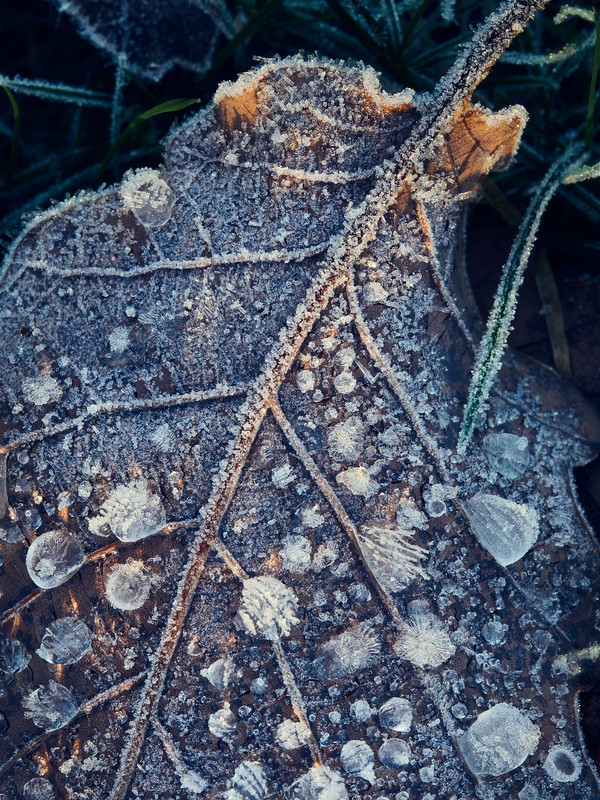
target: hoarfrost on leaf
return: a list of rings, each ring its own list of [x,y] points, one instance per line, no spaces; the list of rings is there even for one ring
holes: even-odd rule
[[[372,749],[364,740],[352,740],[343,745],[340,755],[340,760],[345,771],[351,774],[356,775],[370,782],[371,784],[375,782],[374,763],[374,754]]]
[[[528,441],[526,437],[505,433],[487,434],[483,441],[483,447],[491,467],[497,472],[510,480],[515,480],[523,475],[529,464]]]
[[[304,573],[311,567],[311,551],[312,547],[310,539],[304,536],[292,534],[286,537],[283,541],[283,546],[280,553],[284,568],[294,573]]]
[[[551,748],[547,755],[543,765],[545,771],[552,780],[563,783],[576,781],[580,776],[582,768],[581,762],[578,756],[569,748],[559,745]]]
[[[243,580],[243,591],[241,601],[237,615],[240,625],[251,635],[274,640],[290,634],[292,626],[300,622],[296,614],[298,607],[298,602],[295,593],[279,580],[270,576],[260,576]]]
[[[353,392],[356,386],[357,382],[351,372],[347,371],[343,371],[334,378],[334,386],[337,392],[344,395]]]
[[[29,575],[36,585],[43,589],[50,589],[60,585],[65,582],[77,572],[84,563],[85,557],[81,546],[76,538],[72,534],[57,530],[44,533],[34,540],[27,551],[26,564]]]
[[[79,706],[72,693],[64,686],[51,679],[47,686],[40,686],[23,699],[23,705],[26,709],[24,717],[32,719],[35,725],[49,732],[62,728],[79,712]]]
[[[120,540],[126,542],[134,542],[158,532],[166,525],[166,514],[160,497],[152,491],[146,480],[138,479],[116,487],[110,492],[100,509],[100,513],[95,517],[90,518],[89,527],[91,532],[98,535],[104,535],[108,529]]]
[[[413,616],[406,624],[405,629],[401,634],[394,647],[397,654],[402,658],[407,659],[419,667],[437,667],[449,659],[454,653],[456,648],[451,641],[445,624],[431,613],[421,613]]]
[[[62,396],[63,391],[57,380],[49,374],[44,373],[35,378],[26,379],[22,385],[24,396],[27,402],[31,403],[36,406],[42,406],[59,401]]]
[[[500,703],[481,713],[466,732],[458,740],[460,749],[471,771],[477,775],[499,776],[509,772],[520,766],[528,756],[533,754],[537,748],[540,736],[539,728],[530,721],[525,715],[512,705]]]
[[[312,391],[315,386],[315,376],[313,372],[307,369],[305,369],[298,372],[297,375],[296,380],[298,388],[302,393],[306,393]]]
[[[132,562],[124,564],[118,564],[112,567],[105,581],[105,588],[107,600],[113,608],[127,611],[139,609],[147,600],[150,592],[151,584],[150,578],[141,562]]]
[[[509,566],[522,558],[536,542],[539,534],[539,526],[537,512],[529,506],[505,499],[496,495],[480,492],[464,504],[465,510],[474,532],[481,545],[503,566]]]
[[[78,662],[90,650],[92,639],[92,633],[83,621],[73,617],[65,617],[56,620],[49,625],[44,632],[40,646],[36,651],[39,656],[50,663],[68,665]]]

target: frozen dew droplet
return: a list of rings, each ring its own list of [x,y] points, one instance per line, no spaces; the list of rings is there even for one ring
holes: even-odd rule
[[[481,545],[503,566],[508,566],[522,558],[530,549],[537,540],[539,532],[538,518],[535,510],[524,504],[520,504],[491,494],[479,493],[464,504],[466,512],[474,532]]]
[[[349,394],[355,389],[357,381],[356,380],[351,372],[345,370],[336,376],[333,381],[336,391],[342,394]]]
[[[21,642],[15,639],[2,639],[0,642],[0,669],[3,673],[12,674],[22,671],[27,667],[31,657]]]
[[[175,195],[170,187],[157,171],[150,168],[145,168],[134,171],[129,171],[121,183],[120,196],[125,207],[134,212],[142,224],[153,227],[163,226],[169,219],[175,200]]]
[[[297,722],[287,719],[282,722],[278,727],[275,734],[275,738],[280,747],[286,750],[293,750],[298,749],[307,743],[310,739],[310,731],[304,722]]]
[[[393,697],[382,705],[379,709],[378,714],[381,725],[391,730],[398,732],[408,732],[411,727],[413,715],[412,708],[409,701],[405,698]]]
[[[310,539],[304,536],[292,534],[285,537],[283,541],[283,546],[280,551],[283,567],[293,573],[304,573],[311,567],[312,544]]]
[[[73,617],[65,617],[56,620],[47,627],[42,638],[40,648],[36,651],[39,656],[50,663],[67,665],[75,663],[81,659],[90,649],[92,640],[92,633],[83,621]]]
[[[280,581],[270,576],[258,576],[243,581],[243,591],[240,605],[237,615],[238,623],[251,635],[273,640],[290,634],[292,626],[300,622],[296,615],[298,603],[295,593]]]
[[[380,746],[378,753],[379,758],[384,767],[391,769],[399,769],[409,764],[410,760],[411,752],[409,745],[404,741],[400,739],[389,739]]]
[[[51,680],[47,686],[41,686],[24,698],[23,703],[26,710],[25,717],[32,719],[35,725],[49,732],[59,729],[68,723],[78,712],[79,706],[73,695],[66,687]]]
[[[338,460],[353,460],[359,458],[362,454],[364,450],[364,445],[365,427],[359,417],[353,416],[344,421],[333,426],[327,433],[327,443],[332,458]]]
[[[106,596],[111,606],[119,610],[134,610],[140,608],[148,598],[151,584],[150,577],[144,569],[141,562],[132,562],[125,564],[117,564],[110,571],[105,581]]]
[[[236,769],[232,780],[232,784],[234,788],[224,793],[223,800],[263,800],[267,797],[268,791],[268,785],[266,776],[261,764],[254,761],[243,761]]]
[[[16,522],[9,520],[4,520],[0,525],[0,539],[4,540],[5,542],[14,544],[21,541],[23,537],[20,529]]]
[[[52,784],[46,779],[42,777],[37,777],[28,781],[23,787],[23,800],[53,800],[54,796],[54,790]]]
[[[371,497],[379,491],[379,485],[370,475],[365,467],[360,466],[347,469],[337,474],[336,478],[336,482],[343,485],[354,495],[367,497]]]
[[[298,372],[296,378],[297,385],[300,392],[305,393],[313,390],[315,385],[315,377],[314,373],[307,369],[305,369]]]
[[[539,793],[537,789],[531,784],[526,784],[523,788],[518,795],[519,800],[539,800]]]
[[[498,473],[511,480],[521,477],[527,468],[529,461],[528,441],[526,437],[522,437],[507,433],[487,434],[483,441],[483,447],[490,465]]]
[[[386,300],[388,296],[388,293],[380,283],[376,282],[370,282],[365,285],[363,289],[363,297],[367,303],[380,303]]]
[[[237,728],[237,720],[235,716],[228,706],[227,706],[211,714],[208,719],[208,726],[209,730],[215,737],[226,740],[233,738],[235,736]]]
[[[330,639],[319,648],[317,659],[313,663],[313,670],[317,676],[332,679],[347,677],[361,672],[371,666],[381,653],[381,644],[369,621],[360,624]]]
[[[120,541],[133,542],[154,534],[161,530],[166,525],[166,514],[159,495],[153,492],[146,481],[139,479],[117,487],[112,490],[100,508],[100,512],[97,516],[90,519],[88,524],[91,532],[97,535],[105,535],[111,531]]]
[[[45,533],[36,538],[29,547],[26,558],[26,567],[31,578],[37,586],[43,589],[50,589],[62,584],[78,571],[84,562],[85,558],[82,548],[77,539],[69,533],[57,530]]]
[[[413,542],[414,532],[394,526],[387,526],[380,522],[361,526],[357,532],[358,541],[362,552],[370,568],[375,576],[388,592],[398,592],[419,576],[428,579],[428,574],[421,566],[421,560],[428,555],[428,550],[418,545]]]
[[[499,620],[491,620],[482,625],[482,634],[484,638],[489,645],[494,646],[501,644],[505,637],[506,633],[504,625]]]
[[[451,641],[445,625],[440,619],[429,613],[414,614],[406,624],[406,628],[397,641],[394,648],[399,656],[408,660],[420,667],[437,667],[449,659],[454,653],[456,648]]]
[[[543,764],[544,769],[548,775],[553,781],[562,782],[573,782],[577,780],[581,773],[581,762],[577,755],[569,748],[557,745],[550,750]]]
[[[374,754],[372,749],[365,741],[359,740],[353,740],[346,743],[341,750],[340,759],[343,767],[345,771],[351,774],[356,775],[372,783],[375,783],[374,762]]]
[[[319,765],[314,767],[302,776],[290,787],[289,796],[291,800],[348,800],[348,794],[343,779],[338,773],[324,765]]]
[[[361,699],[351,704],[350,709],[350,716],[358,723],[363,723],[371,716],[372,712],[371,708],[368,702]]]
[[[516,769],[536,750],[540,736],[539,728],[514,706],[505,703],[501,703],[480,714],[467,731],[458,739],[458,744],[470,770],[477,775],[499,776]]]
[[[208,668],[201,670],[201,675],[207,679],[214,687],[220,690],[224,690],[238,683],[241,676],[241,672],[234,662],[230,658],[226,657],[217,660],[210,664]]]

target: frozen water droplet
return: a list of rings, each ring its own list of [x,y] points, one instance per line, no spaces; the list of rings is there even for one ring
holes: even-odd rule
[[[348,371],[343,371],[335,377],[333,382],[334,384],[335,390],[341,394],[348,394],[354,391],[357,382],[352,373]]]
[[[365,285],[363,289],[363,297],[367,303],[379,303],[384,301],[388,298],[388,293],[380,283],[376,282],[370,282]]]
[[[298,779],[290,788],[289,795],[291,800],[348,800],[348,794],[343,780],[339,774],[324,765],[319,765],[314,767]]]
[[[518,795],[519,800],[539,800],[539,793],[537,789],[531,784],[526,784],[523,788]]]
[[[426,783],[430,782],[434,780],[435,774],[435,768],[433,764],[422,767],[419,771],[419,776],[422,782]]]
[[[311,554],[312,544],[309,538],[301,535],[292,535],[285,536],[283,542],[283,546],[280,553],[284,568],[294,573],[304,573],[311,567]]]
[[[350,714],[357,723],[363,723],[371,716],[372,712],[370,705],[367,701],[360,699],[351,704],[350,709]]]
[[[581,773],[581,762],[575,752],[568,748],[563,746],[557,745],[550,750],[543,764],[544,769],[550,778],[555,781],[562,782],[573,782],[577,780]]]
[[[461,720],[466,718],[468,710],[465,704],[461,703],[455,703],[451,708],[451,712],[455,718]]]
[[[389,739],[379,748],[378,755],[381,762],[385,767],[392,769],[399,769],[410,762],[411,751],[409,745],[404,741],[400,739]]]
[[[413,715],[412,708],[409,701],[405,698],[394,697],[387,701],[380,707],[378,712],[380,723],[387,728],[399,732],[408,732],[411,727]]]
[[[343,767],[345,771],[363,778],[371,783],[375,782],[374,763],[374,754],[371,748],[365,741],[359,740],[353,740],[346,743],[341,750],[340,759]]]
[[[8,543],[16,543],[21,541],[23,537],[21,530],[17,524],[17,523],[10,520],[4,520],[0,525],[0,538]]]
[[[66,581],[80,569],[85,559],[83,551],[77,539],[71,534],[57,530],[42,534],[34,540],[27,551],[26,564],[29,575],[36,585],[43,589],[50,589],[60,585]]]
[[[3,673],[10,674],[14,674],[21,671],[27,667],[31,657],[20,641],[13,639],[2,639],[0,642],[0,669]]]
[[[366,468],[361,466],[347,469],[337,474],[336,478],[336,482],[345,486],[353,495],[371,497],[379,491],[379,486],[377,482],[372,479]]]
[[[313,663],[313,671],[320,677],[331,679],[346,677],[362,672],[372,664],[379,655],[381,650],[381,644],[370,624],[366,621],[338,635],[333,637],[319,648],[317,659]]]
[[[474,532],[481,545],[503,566],[508,566],[522,558],[530,549],[537,540],[539,532],[538,518],[535,510],[526,505],[517,503],[492,494],[478,493],[464,504],[466,512]]]
[[[216,688],[220,690],[224,690],[238,683],[241,676],[241,672],[233,661],[227,657],[214,661],[208,668],[201,670],[201,674]]]
[[[303,722],[295,722],[289,719],[283,721],[277,728],[275,736],[277,742],[283,749],[290,750],[298,749],[307,743],[310,739],[310,731]]]
[[[105,581],[106,596],[111,606],[120,610],[134,610],[140,608],[148,598],[150,590],[150,577],[143,568],[141,562],[133,562],[125,564],[117,564],[110,571]]]
[[[291,627],[299,622],[296,613],[298,606],[296,595],[280,581],[270,576],[259,576],[244,580],[242,597],[239,609],[237,613],[237,620],[244,629],[252,635],[274,640],[280,637],[290,635]]]
[[[331,457],[337,460],[354,460],[359,458],[364,450],[364,445],[365,427],[360,418],[353,416],[344,421],[333,426],[327,433],[327,441]]]
[[[306,393],[313,390],[315,385],[315,377],[314,373],[309,370],[305,369],[298,372],[296,379],[298,388],[302,393]]]
[[[529,463],[528,441],[526,437],[520,437],[513,434],[500,433],[486,435],[483,441],[483,447],[491,467],[497,472],[510,480],[518,478],[524,473]]]
[[[260,697],[264,695],[268,688],[268,684],[266,680],[262,677],[258,677],[251,682],[250,687],[251,691],[256,695]]]
[[[482,626],[482,633],[487,643],[492,646],[499,645],[504,640],[506,632],[503,624],[497,620],[490,620]]]
[[[67,665],[75,663],[81,659],[90,649],[92,638],[92,633],[82,620],[71,617],[65,617],[54,621],[46,629],[42,638],[40,648],[36,651],[39,656],[50,663]]]
[[[540,737],[539,728],[515,707],[505,703],[501,703],[480,714],[467,731],[458,739],[458,744],[470,770],[477,775],[487,775],[498,776],[514,770],[524,762],[527,757],[535,752]]]
[[[100,513],[95,517],[90,518],[88,524],[91,532],[97,535],[105,535],[110,531],[121,541],[134,542],[158,532],[166,525],[166,514],[160,498],[157,494],[153,494],[147,482],[142,478],[117,487],[111,491],[100,508]]]
[[[211,714],[208,719],[208,727],[211,733],[218,738],[226,740],[234,737],[237,729],[237,719],[229,707],[225,707]]]
[[[32,719],[35,725],[49,732],[59,729],[68,723],[78,712],[79,706],[73,695],[66,687],[51,680],[47,686],[41,686],[24,698],[23,704],[26,709],[25,717]]]
[[[454,653],[456,648],[451,641],[444,623],[432,614],[428,613],[419,613],[411,617],[407,623],[404,631],[396,642],[395,649],[399,656],[408,660],[420,667],[428,666],[437,667],[449,659]]]
[[[232,779],[233,789],[226,792],[223,796],[223,800],[264,800],[268,793],[268,783],[262,766],[259,762],[247,761],[243,761],[236,769]]]
[[[52,784],[46,779],[42,777],[37,777],[28,781],[23,787],[23,800],[53,800],[54,796],[54,790]]]
[[[163,226],[169,219],[175,200],[175,195],[170,187],[157,171],[149,168],[145,168],[127,173],[121,184],[120,193],[124,206],[134,212],[142,224],[153,227]]]

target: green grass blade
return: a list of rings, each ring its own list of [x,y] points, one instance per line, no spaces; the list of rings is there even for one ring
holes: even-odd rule
[[[501,366],[502,358],[516,309],[517,296],[543,214],[550,200],[560,186],[564,177],[573,168],[581,149],[571,145],[559,160],[548,170],[530,204],[516,238],[507,262],[504,266],[501,279],[472,374],[468,398],[465,404],[457,448],[459,453],[464,453],[473,433],[481,409],[488,397],[496,376]]]
[[[11,181],[17,157],[20,134],[21,120],[21,116],[19,106],[13,94],[3,82],[2,87],[6,94],[12,107],[13,117],[13,128],[10,154],[7,168],[8,180]]]

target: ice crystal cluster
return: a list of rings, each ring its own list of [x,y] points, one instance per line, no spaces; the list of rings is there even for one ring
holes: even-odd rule
[[[432,95],[387,94],[371,69],[300,57],[268,62],[218,90],[213,104],[170,135],[161,169],[128,173],[119,185],[69,200],[33,220],[8,254],[0,284],[1,338],[0,547],[5,558],[2,591],[0,786],[9,800],[51,791],[55,800],[191,800],[356,800],[598,800],[598,777],[577,736],[574,664],[599,641],[581,611],[598,594],[599,556],[571,490],[570,469],[592,457],[600,432],[596,418],[579,396],[543,367],[510,355],[464,457],[455,449],[477,347],[455,254],[463,210],[483,174],[507,164],[517,146],[526,113],[519,107],[491,112],[469,103],[471,91],[535,10],[536,2],[512,0],[491,16]]]

